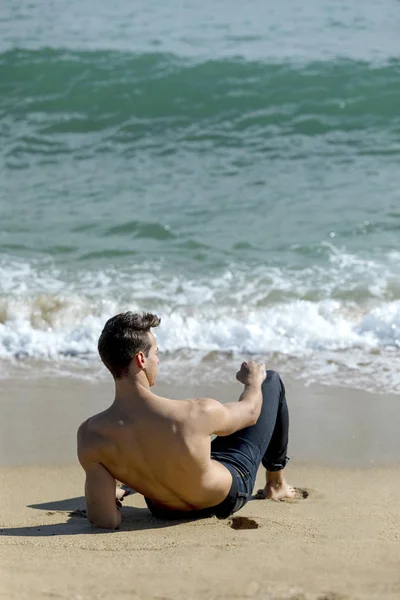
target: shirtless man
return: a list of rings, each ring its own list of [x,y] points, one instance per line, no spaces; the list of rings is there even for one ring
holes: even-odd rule
[[[238,401],[222,404],[210,398],[174,400],[155,395],[151,390],[156,381],[159,360],[157,342],[150,329],[159,326],[160,320],[156,315],[126,312],[108,320],[101,334],[98,346],[100,357],[115,379],[115,400],[109,408],[85,421],[78,430],[78,458],[86,474],[85,492],[88,518],[95,526],[114,529],[119,527],[121,520],[119,508],[125,490],[116,487],[116,480],[144,495],[152,515],[162,518],[195,518],[215,515],[219,518],[226,518],[241,508],[251,497],[257,471],[261,461],[267,470],[266,485],[257,496],[277,500],[295,496],[295,490],[285,482],[282,471],[287,462],[288,416],[284,387],[277,373],[265,370],[265,366],[254,362],[243,363],[235,378],[245,386]],[[218,436],[211,442],[212,433]]]

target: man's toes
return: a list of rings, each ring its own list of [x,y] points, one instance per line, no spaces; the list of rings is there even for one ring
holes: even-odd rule
[[[280,496],[275,496],[273,494],[270,498],[272,501],[277,502],[282,502],[282,498],[278,497]]]

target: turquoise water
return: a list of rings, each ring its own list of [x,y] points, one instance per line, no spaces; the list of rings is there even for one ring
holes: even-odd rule
[[[0,357],[5,375],[9,364],[36,358],[56,370],[93,364],[98,334],[105,319],[118,310],[154,310],[164,318],[159,336],[167,371],[173,377],[188,360],[194,370],[205,363],[209,376],[219,377],[227,362],[253,354],[307,379],[388,391],[400,391],[400,45],[400,5],[395,1],[367,2],[357,8],[346,2],[288,2],[281,6],[266,2],[177,3],[114,2],[112,6],[87,0],[60,5],[37,0],[5,5],[0,13]]]

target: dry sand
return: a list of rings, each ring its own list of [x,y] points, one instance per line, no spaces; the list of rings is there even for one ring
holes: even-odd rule
[[[114,533],[93,529],[79,511],[84,508],[82,471],[74,462],[76,422],[107,404],[112,387],[71,381],[39,380],[35,382],[2,382],[0,396],[1,449],[0,488],[0,598],[56,598],[81,599],[110,598],[209,599],[228,598],[338,600],[344,598],[353,599],[400,600],[400,445],[398,433],[400,398],[395,396],[375,396],[351,390],[316,387],[306,388],[288,381],[288,395],[292,410],[292,461],[286,470],[289,482],[306,489],[310,497],[294,502],[250,501],[236,516],[245,518],[236,522],[245,528],[232,529],[232,520],[219,521],[215,518],[183,523],[157,521],[151,516],[139,494],[128,497],[124,502],[122,528]],[[220,391],[224,400],[239,391],[237,386]],[[263,472],[259,470],[258,487],[263,484]]]

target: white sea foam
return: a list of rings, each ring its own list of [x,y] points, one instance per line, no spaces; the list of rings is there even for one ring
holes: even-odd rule
[[[212,352],[239,355],[276,355],[292,357],[304,365],[304,371],[310,380],[323,374],[325,380],[344,364],[365,387],[376,388],[383,383],[376,382],[376,365],[384,363],[387,385],[392,391],[400,389],[400,377],[397,363],[400,350],[400,300],[395,298],[396,275],[399,263],[397,253],[391,253],[384,265],[371,261],[363,261],[350,255],[332,255],[330,268],[285,272],[278,268],[261,269],[231,268],[215,278],[168,276],[162,265],[134,267],[124,272],[107,271],[99,272],[64,273],[47,263],[0,262],[0,359],[7,360],[27,358],[53,362],[77,359],[91,360],[97,356],[96,347],[99,334],[106,319],[117,312],[127,310],[150,310],[162,315],[162,324],[157,337],[161,350],[170,353],[188,351],[193,360],[198,360]]]

